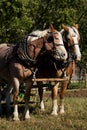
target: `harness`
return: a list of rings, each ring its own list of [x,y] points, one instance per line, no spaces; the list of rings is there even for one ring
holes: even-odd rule
[[[21,57],[21,60],[25,61],[28,65],[33,64],[37,63],[36,62],[36,60],[31,59],[27,53],[27,39],[29,35],[26,35],[25,37],[20,43],[17,53],[19,57],[20,59]],[[20,56],[20,54],[21,54],[21,55]]]
[[[59,75],[60,78],[65,77],[66,77],[66,71],[70,63],[74,61],[73,60],[71,53],[68,53],[68,57],[66,61],[58,61],[53,58],[50,60],[52,64],[53,64],[56,71],[61,70],[61,74],[62,73],[60,77]]]

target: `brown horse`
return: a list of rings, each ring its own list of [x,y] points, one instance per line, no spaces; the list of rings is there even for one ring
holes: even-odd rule
[[[65,46],[66,49],[68,54],[67,62],[64,62],[56,60],[55,59],[48,56],[48,57],[44,55],[42,56],[45,58],[41,58],[38,64],[39,66],[39,68],[37,72],[36,77],[42,78],[46,77],[44,78],[63,78],[65,75],[68,76],[68,80],[60,83],[60,90],[59,94],[60,98],[60,108],[59,113],[64,113],[64,99],[65,93],[70,81],[72,75],[73,69],[73,65],[75,61],[80,61],[81,57],[80,49],[79,48],[79,44],[80,36],[78,30],[78,25],[76,25],[73,27],[68,27],[64,25],[62,25],[62,29],[63,28],[61,31]],[[57,101],[58,93],[58,86],[59,84],[57,83],[56,82],[54,87],[52,87],[52,113],[50,114],[55,115],[57,115],[58,109]],[[43,95],[43,91],[42,87],[39,87],[39,82],[38,84],[40,100],[40,104],[41,110],[44,110]],[[41,60],[44,59],[43,61]]]
[[[47,54],[52,56],[56,59],[59,60],[66,60],[67,56],[67,54],[63,44],[62,37],[60,38],[61,34],[57,31],[56,31],[52,25],[51,25],[49,29],[42,31],[36,31],[32,33],[28,36],[24,38],[24,40],[18,44],[14,46],[14,45],[12,46],[5,43],[0,45],[0,78],[2,83],[3,79],[8,82],[9,86],[9,89],[7,93],[7,102],[9,106],[9,100],[8,100],[10,95],[9,91],[13,88],[13,95],[14,109],[13,116],[14,114],[13,120],[19,120],[18,113],[18,101],[19,87],[22,82],[25,82],[26,86],[25,99],[25,119],[31,118],[30,117],[28,107],[28,103],[27,94],[31,88],[32,84],[32,78],[34,70],[35,70],[39,55],[43,55],[42,54],[47,52]]]

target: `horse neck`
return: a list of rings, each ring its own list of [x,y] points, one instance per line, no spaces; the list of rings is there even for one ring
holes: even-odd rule
[[[63,29],[61,32],[64,44],[66,51],[68,51],[69,47],[68,46],[68,42],[67,37],[68,33],[66,33]]]
[[[20,43],[18,49],[19,52],[18,53],[19,59],[20,57],[22,61],[23,60],[29,64],[30,63],[35,64],[37,59],[37,58],[40,54],[41,53],[45,50],[45,44],[44,43],[46,38],[45,37],[43,38],[43,37],[36,40],[30,42],[26,42],[27,40],[26,39],[28,38],[25,39],[21,42]],[[28,47],[30,50],[31,48],[32,52],[29,50],[28,51]],[[32,51],[32,46],[33,46],[33,50]]]
[[[28,55],[27,50],[27,43],[25,42],[26,43],[20,42],[17,47],[18,47],[17,50],[17,54],[20,60],[25,62],[28,66],[31,64],[35,64],[36,60],[34,60]]]
[[[33,53],[34,56],[35,54],[35,60],[40,54],[44,53],[45,50],[46,52],[45,42],[46,44],[46,37],[41,37],[43,38],[40,38],[29,43],[28,42],[28,46],[32,47],[33,45],[33,49],[34,48],[32,53]]]

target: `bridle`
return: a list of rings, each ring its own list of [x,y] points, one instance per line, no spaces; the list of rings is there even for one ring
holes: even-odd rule
[[[65,46],[62,44],[58,44],[54,42],[54,46]],[[55,34],[59,34],[57,32],[53,32],[53,36]],[[57,40],[58,40],[58,38],[54,38]]]
[[[64,61],[57,61],[54,59],[53,59],[50,61],[54,64],[55,70],[56,70],[60,69],[62,73],[61,77],[62,75],[63,77],[65,73],[67,68],[71,62],[74,62],[72,61],[76,59],[76,56],[74,52],[70,50],[72,49],[70,48],[72,48],[76,45],[78,45],[78,43],[74,43],[73,45],[68,46],[67,42],[68,43],[67,37],[65,33],[66,32],[62,32],[62,34],[64,45],[67,51],[68,55],[68,56],[67,60],[63,62]],[[61,44],[58,45],[57,43],[57,46],[60,46]]]
[[[74,43],[74,44],[69,46],[69,48],[71,48],[75,46],[76,45],[80,46],[77,44],[79,43]]]
[[[76,58],[76,55],[75,54],[72,50],[72,49],[75,45],[79,46],[78,43],[73,43],[72,45],[68,45],[68,42],[67,35],[64,31],[61,33],[62,35],[65,47],[69,56],[68,57],[68,61],[69,59],[69,58],[73,60],[77,59]]]
[[[43,43],[44,45],[43,46],[45,47],[45,43],[49,43],[47,44],[53,43],[53,49],[52,47],[51,51],[49,51],[43,48],[45,50],[40,50],[42,51],[41,54],[45,54],[43,53],[48,52],[49,53],[50,52],[54,54],[55,52],[55,54],[60,56],[61,57],[60,53],[56,50],[56,47],[59,46],[64,46],[64,44],[59,44],[54,42],[54,33],[55,34],[59,34],[56,32],[47,32],[51,34],[50,35],[48,38],[43,38]],[[31,35],[37,37],[39,36],[36,35]],[[55,38],[55,39],[59,39],[57,38]]]

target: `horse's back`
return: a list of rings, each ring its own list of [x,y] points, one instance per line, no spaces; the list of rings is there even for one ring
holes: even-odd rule
[[[0,60],[5,56],[8,51],[9,47],[7,43],[3,43],[1,44],[0,45]]]
[[[3,76],[5,80],[6,78],[7,79],[9,75],[8,70],[7,58],[7,54],[9,50],[10,47],[9,47],[7,43],[4,43],[0,44],[0,78],[2,78],[3,80]]]
[[[4,44],[0,44],[0,69],[3,65],[4,67],[5,61],[5,60],[9,47],[6,43],[2,43]]]

